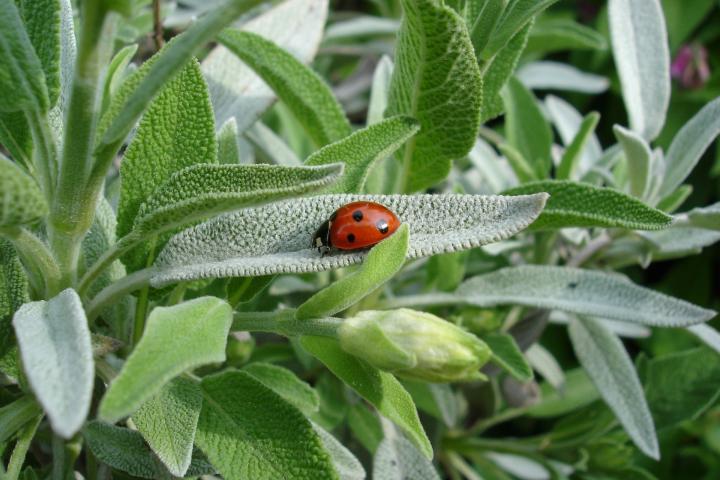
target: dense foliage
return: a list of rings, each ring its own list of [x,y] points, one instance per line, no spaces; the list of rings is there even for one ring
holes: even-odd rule
[[[0,0],[0,479],[212,478],[243,479],[631,479],[720,478],[720,333],[711,325],[719,307],[717,242],[720,238],[720,148],[720,57],[720,6],[715,0],[375,0],[368,2],[313,0]],[[312,247],[313,233],[340,207],[357,199],[382,203],[400,218],[400,228],[369,249],[321,252]]]

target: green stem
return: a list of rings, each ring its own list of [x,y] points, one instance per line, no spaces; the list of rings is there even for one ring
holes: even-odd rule
[[[527,412],[528,408],[509,408],[489,418],[479,420],[463,433],[466,435],[471,435],[478,434],[498,424],[514,419],[523,415]]]
[[[337,338],[337,329],[343,323],[342,319],[331,317],[306,320],[295,320],[293,308],[274,312],[235,312],[232,329],[238,331],[257,331],[274,333],[289,337],[304,335],[321,336],[333,338]]]
[[[77,291],[81,297],[87,294],[90,288],[99,275],[115,261],[139,243],[142,239],[132,233],[120,239],[101,255],[94,264],[90,266],[81,279]]]
[[[149,302],[149,286],[145,286],[141,291],[137,301],[135,314],[133,333],[133,345],[137,345],[143,335]]]
[[[46,200],[50,203],[53,197],[57,172],[57,152],[55,142],[54,135],[49,125],[48,119],[46,114],[41,114],[35,111],[27,111],[26,115],[35,147],[33,151],[33,164],[38,175]]]
[[[0,229],[0,235],[6,236],[13,244],[23,262],[28,268],[29,278],[33,288],[38,292],[47,294],[56,293],[61,277],[60,270],[52,254],[42,240],[41,240],[31,232],[21,227],[9,227],[4,229]]]
[[[25,426],[20,433],[17,441],[12,453],[8,464],[8,468],[4,476],[4,480],[16,480],[21,472],[26,456],[27,452],[34,437],[39,424],[42,419],[42,415],[39,415],[36,419]]]
[[[51,476],[52,480],[64,480],[64,476],[67,453],[65,449],[65,443],[63,439],[57,435],[53,435],[52,446],[52,454],[53,458],[52,469],[52,474]]]
[[[153,266],[142,270],[139,270],[113,283],[98,293],[88,304],[86,309],[88,320],[92,321],[98,317],[104,308],[118,301],[124,296],[130,293],[141,289],[149,285],[152,277],[157,271]]]

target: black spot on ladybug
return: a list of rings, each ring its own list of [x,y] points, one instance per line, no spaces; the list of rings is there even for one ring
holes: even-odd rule
[[[571,289],[575,289],[578,285],[579,284],[575,282],[571,282],[566,286]]]
[[[375,224],[378,229],[380,233],[385,234],[388,232],[389,228],[388,223],[384,220],[380,220]]]
[[[352,215],[353,219],[357,222],[359,222],[363,219],[363,215],[362,211],[358,210],[357,210],[352,213]]]
[[[347,238],[348,242],[353,243],[355,240],[355,235],[351,233],[347,235]]]

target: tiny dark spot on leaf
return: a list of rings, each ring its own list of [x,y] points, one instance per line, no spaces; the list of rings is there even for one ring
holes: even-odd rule
[[[357,222],[359,222],[363,219],[363,215],[362,211],[358,210],[355,210],[352,215],[353,219]]]
[[[351,233],[347,235],[347,238],[348,242],[353,243],[355,240],[355,235]]]
[[[571,289],[575,289],[578,285],[578,283],[576,282],[571,282],[566,286]]]
[[[392,461],[390,462],[392,466],[396,466],[397,464],[398,463],[394,460],[390,460]]]

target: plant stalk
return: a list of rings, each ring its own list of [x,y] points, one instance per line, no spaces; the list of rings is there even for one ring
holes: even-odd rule
[[[53,198],[57,173],[57,151],[53,132],[50,128],[47,115],[39,113],[35,111],[27,111],[26,116],[30,129],[34,144],[36,147],[33,152],[33,165],[38,175],[41,187],[49,205]]]
[[[21,227],[10,227],[0,230],[0,234],[7,237],[13,244],[23,262],[28,268],[27,270],[31,284],[38,293],[44,293],[47,295],[58,290],[61,275],[60,270],[52,254],[42,240],[41,240],[31,232]]]
[[[158,270],[153,267],[139,270],[113,283],[99,292],[87,305],[86,309],[88,321],[92,321],[98,317],[104,308],[120,300],[124,296],[130,293],[141,289],[149,285],[152,277]]]
[[[333,317],[312,319],[302,321],[295,319],[293,308],[274,312],[236,312],[234,318],[232,329],[236,331],[259,331],[279,334],[288,337],[303,335],[321,336],[333,338],[337,338],[337,330],[342,323],[342,319]]]
[[[5,480],[17,480],[22,469],[26,456],[27,452],[34,437],[37,429],[42,419],[42,415],[38,415],[35,420],[27,424],[21,431],[9,461],[7,470],[3,478]]]

